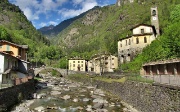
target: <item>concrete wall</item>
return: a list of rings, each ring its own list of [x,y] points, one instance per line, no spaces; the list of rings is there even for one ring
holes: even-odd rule
[[[88,79],[85,80],[78,77],[73,79],[74,80],[88,84],[93,85],[97,85],[98,88],[104,89],[104,90],[112,93],[120,97],[122,100],[131,105],[138,110],[144,112],[180,112],[180,106],[179,108],[180,102],[180,87],[162,86],[164,85],[149,84],[137,82],[129,81],[124,82],[126,83],[121,83],[115,82],[109,83],[101,81],[96,81]]]
[[[35,91],[35,87],[34,82],[33,80],[30,81],[26,83],[22,83],[24,84],[19,85],[4,89],[0,90],[0,110],[1,112],[4,111],[8,111],[8,109],[10,110],[12,106],[13,106],[21,101],[21,100],[26,99],[27,99],[29,95]]]
[[[153,31],[152,27],[145,26],[141,25],[143,26],[140,26],[136,28],[133,29],[133,34],[141,34],[141,29],[144,29],[144,33],[153,33]]]

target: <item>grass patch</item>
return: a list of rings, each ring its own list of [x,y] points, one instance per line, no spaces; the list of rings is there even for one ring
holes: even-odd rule
[[[118,82],[123,83],[127,80],[126,79],[125,77],[119,79],[115,79],[103,77],[96,77],[93,79],[98,80],[110,83],[114,82]]]
[[[43,79],[39,77],[34,77],[35,80],[41,81]]]
[[[127,79],[128,80],[140,82],[151,83],[152,85],[153,82],[154,81],[146,78],[144,78],[139,75],[133,75],[135,76],[131,75],[126,77]]]
[[[107,82],[109,83],[116,82],[124,83],[126,80],[126,78],[125,77],[118,79],[114,79],[101,76],[97,76],[93,75],[92,76],[90,75],[78,74],[74,74],[76,75],[71,75],[67,76],[71,79],[75,79],[73,78],[80,79],[88,79],[93,78],[93,80],[97,80]]]

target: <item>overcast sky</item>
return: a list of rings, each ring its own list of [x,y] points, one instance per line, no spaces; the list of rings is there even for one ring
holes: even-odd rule
[[[71,18],[80,14],[94,7],[95,6],[104,6],[117,3],[116,2],[116,0],[9,0],[9,2],[14,4],[20,7],[20,8],[24,13],[28,19],[29,20],[30,20],[37,29],[42,27],[45,26],[51,25],[56,25],[60,23],[60,22],[69,18]]]

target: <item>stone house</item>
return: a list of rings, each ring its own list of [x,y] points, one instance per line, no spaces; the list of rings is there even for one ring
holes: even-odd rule
[[[161,61],[151,62],[144,64],[140,72],[141,75],[180,75],[180,59],[170,59],[172,60],[167,60]]]
[[[87,60],[80,58],[72,58],[68,60],[69,70],[78,71],[87,71]]]
[[[137,55],[137,53],[141,52],[143,48],[150,44],[152,41],[156,39],[156,31],[154,26],[145,24],[140,24],[136,26],[131,29],[132,33],[132,35],[130,36],[126,36],[128,37],[119,40],[118,43],[118,55],[120,62],[121,63],[128,62],[132,60],[135,55]]]
[[[110,54],[102,54],[98,55],[94,55],[91,60],[88,61],[88,71],[93,72],[97,73],[95,74],[100,74],[100,75],[105,72],[114,72],[115,69],[118,68],[118,58]]]

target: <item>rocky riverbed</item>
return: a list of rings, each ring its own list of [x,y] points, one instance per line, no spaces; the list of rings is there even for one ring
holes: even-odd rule
[[[45,76],[42,81],[44,83],[40,83],[39,87],[43,87],[41,89],[37,90],[37,92],[33,94],[33,99],[24,101],[20,104],[13,108],[12,112],[134,112],[123,106],[119,98],[107,94],[103,91],[102,90],[92,86],[84,85],[83,84],[71,81],[64,78],[60,78],[49,76]]]

